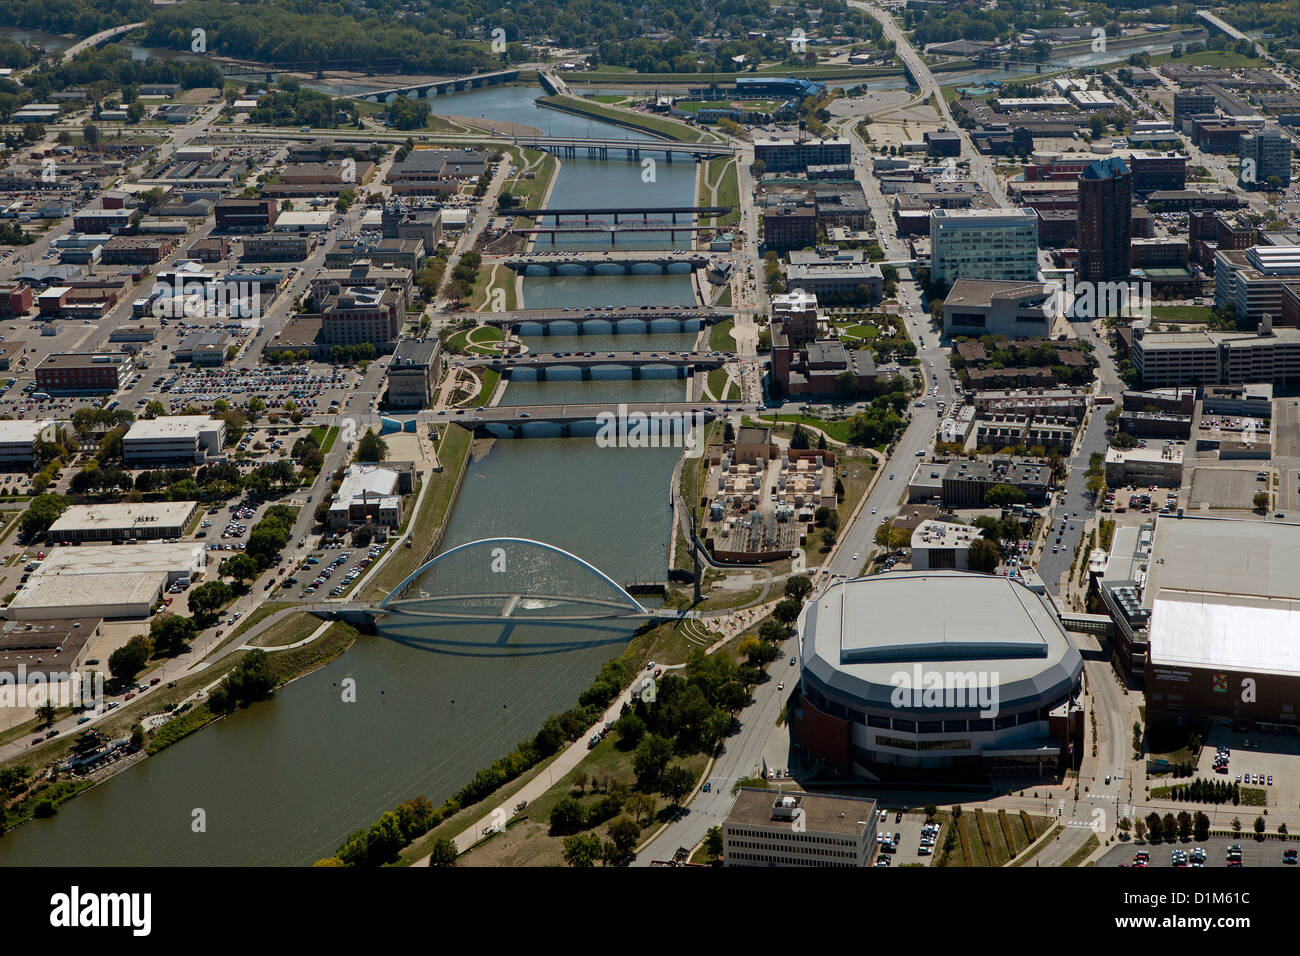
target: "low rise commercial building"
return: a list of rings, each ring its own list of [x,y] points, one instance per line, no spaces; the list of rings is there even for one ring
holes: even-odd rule
[[[1108,448],[1105,457],[1105,473],[1107,484],[1111,487],[1155,485],[1177,487],[1181,484],[1183,469],[1183,447],[1166,441],[1143,448]]]
[[[2,420],[0,424],[0,468],[12,471],[15,467],[30,468],[35,464],[37,446],[42,443],[54,443],[58,436],[58,422],[47,420]]]
[[[746,787],[739,790],[723,824],[723,864],[728,867],[864,867],[869,865],[877,847],[876,835],[878,814],[875,800],[847,796],[781,792]]]
[[[969,569],[969,549],[974,540],[980,536],[979,528],[937,520],[927,520],[921,522],[913,532],[910,544],[911,550],[911,568],[916,571],[929,570],[954,570],[965,571]]]
[[[125,383],[135,368],[132,356],[125,353],[51,353],[35,369],[36,390],[52,395],[78,395],[105,394],[118,391]]]
[[[386,403],[391,409],[418,409],[426,407],[432,399],[441,375],[442,360],[441,343],[436,339],[424,341],[403,340],[399,342],[387,370],[388,388]]]
[[[400,525],[404,512],[403,497],[414,489],[414,466],[410,463],[386,463],[382,465],[374,464],[356,464],[349,466],[338,491],[332,498],[329,508],[329,526],[333,531],[365,523],[394,529]]]
[[[47,537],[50,542],[155,540],[182,537],[189,522],[199,507],[196,501],[170,502],[97,503],[92,505],[72,505],[51,525]]]
[[[200,415],[180,415],[136,420],[122,438],[123,458],[128,467],[137,468],[153,467],[163,463],[180,464],[201,464],[210,459],[221,455],[225,436],[226,424],[224,420]]]
[[[1003,336],[1009,339],[1047,338],[1057,309],[1052,298],[1052,290],[1043,282],[1001,281],[958,278],[943,301],[943,328],[945,336]]]
[[[8,619],[21,621],[75,618],[144,618],[150,615],[168,585],[175,582],[193,583],[205,574],[207,551],[201,542],[178,542],[111,546],[59,547],[53,549],[6,609]]]

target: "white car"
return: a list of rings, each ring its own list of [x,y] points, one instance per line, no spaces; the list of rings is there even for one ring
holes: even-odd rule
[[[860,560],[860,554],[858,553],[854,553],[852,559],[855,561]]]

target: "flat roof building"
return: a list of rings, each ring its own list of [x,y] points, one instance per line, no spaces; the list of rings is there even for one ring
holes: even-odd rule
[[[1004,336],[1009,339],[1048,338],[1056,309],[1050,288],[1042,282],[1001,281],[958,278],[943,301],[943,326],[945,335]]]
[[[7,608],[7,616],[13,620],[36,620],[67,617],[130,618],[148,617],[168,583],[183,579],[193,581],[202,576],[206,568],[206,550],[200,542],[180,542],[114,546],[54,548]]]
[[[875,777],[874,766],[888,766],[906,771],[965,770],[974,774],[1055,772],[1081,753],[1082,722],[1073,703],[1080,689],[1082,659],[1049,603],[1025,586],[1005,577],[957,571],[912,571],[887,573],[834,584],[805,607],[799,621],[802,656],[802,695],[796,714],[796,732],[807,753],[840,773]]]
[[[15,465],[26,467],[34,465],[37,444],[41,442],[52,442],[56,440],[58,423],[54,421],[0,420],[0,465]]]
[[[723,824],[723,864],[729,867],[868,867],[876,849],[877,801],[858,797],[804,793],[789,793],[751,788],[741,788]]]
[[[50,542],[136,540],[183,537],[186,526],[199,507],[196,501],[172,502],[101,503],[90,505],[71,505],[51,526],[47,537]]]
[[[222,419],[194,415],[190,416],[160,416],[152,420],[142,419],[133,423],[122,439],[124,462],[131,468],[150,467],[164,463],[202,464],[210,458],[220,456],[224,442],[226,423]]]

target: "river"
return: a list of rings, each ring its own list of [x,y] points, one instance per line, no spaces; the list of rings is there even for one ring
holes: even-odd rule
[[[570,708],[604,661],[622,651],[633,625],[621,622],[586,627],[523,625],[503,645],[501,627],[490,624],[425,626],[419,635],[363,636],[344,657],[280,690],[275,697],[212,725],[64,805],[55,818],[30,822],[0,839],[0,865],[304,865],[331,854],[343,839],[404,799],[422,793],[438,804],[484,766],[536,731],[546,715]],[[578,555],[620,582],[664,578],[670,530],[669,486],[678,453],[670,449],[605,449],[589,439],[502,439],[470,466],[448,527],[444,548],[486,537],[513,536],[545,541]],[[694,171],[690,163],[659,164],[659,176],[646,182],[633,162],[565,160],[551,202],[555,205],[693,205]],[[689,275],[526,278],[523,291],[528,306],[681,305],[693,302]],[[553,382],[514,382],[506,389],[506,402],[682,399],[684,380],[597,377],[585,382],[558,377]],[[599,123],[534,107],[537,91],[521,87],[497,87],[433,100],[437,113],[513,119],[561,132],[583,132]],[[696,336],[675,332],[659,335],[527,336],[532,349],[689,348]],[[341,681],[355,679],[357,702],[342,702]],[[193,833],[192,820],[200,808],[206,817],[206,832]],[[545,654],[527,649],[537,643],[561,644]]]

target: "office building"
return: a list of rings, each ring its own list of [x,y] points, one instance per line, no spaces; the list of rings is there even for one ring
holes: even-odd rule
[[[84,395],[113,393],[123,387],[135,368],[132,356],[125,353],[51,353],[35,369],[36,391],[54,395]]]
[[[1249,382],[1261,382],[1283,387],[1300,386],[1300,328],[1272,328],[1270,317],[1265,315],[1257,332],[1219,332],[1211,331],[1152,333],[1135,328],[1130,356],[1145,388],[1239,384]]]
[[[426,407],[432,399],[439,379],[442,362],[441,343],[435,339],[426,341],[403,340],[399,342],[387,371],[388,383],[387,406],[396,409],[418,409]]]
[[[1048,338],[1057,308],[1052,300],[1052,289],[1038,281],[1026,282],[983,280],[960,278],[955,282],[944,300],[943,315],[944,336],[1003,336],[1009,339]]]
[[[1014,281],[1029,281],[1037,278],[1037,215],[1033,209],[987,210],[937,209],[930,213],[931,277],[935,283],[950,285],[960,278]]]
[[[1079,201],[1078,276],[1081,281],[1097,282],[1127,279],[1130,273],[1131,211],[1133,187],[1133,176],[1122,159],[1112,158],[1091,163],[1080,176],[1078,185]]]
[[[198,415],[179,415],[136,420],[122,438],[123,457],[127,467],[138,468],[156,467],[161,464],[200,464],[221,454],[224,443],[226,424],[224,420]]]
[[[7,470],[32,467],[35,463],[37,445],[43,442],[50,444],[58,440],[58,423],[54,421],[28,420],[0,420],[0,466]]]
[[[1239,183],[1248,189],[1285,188],[1290,184],[1291,174],[1292,143],[1289,136],[1277,130],[1265,130],[1246,134],[1240,137],[1239,152],[1240,162]]]
[[[766,172],[805,172],[808,166],[851,165],[852,161],[851,143],[845,139],[801,140],[785,140],[773,139],[756,141],[754,145],[755,160],[764,163]]]
[[[869,865],[877,847],[877,808],[874,800],[848,796],[783,792],[745,787],[739,790],[723,824],[723,864],[728,867],[863,867]]]

